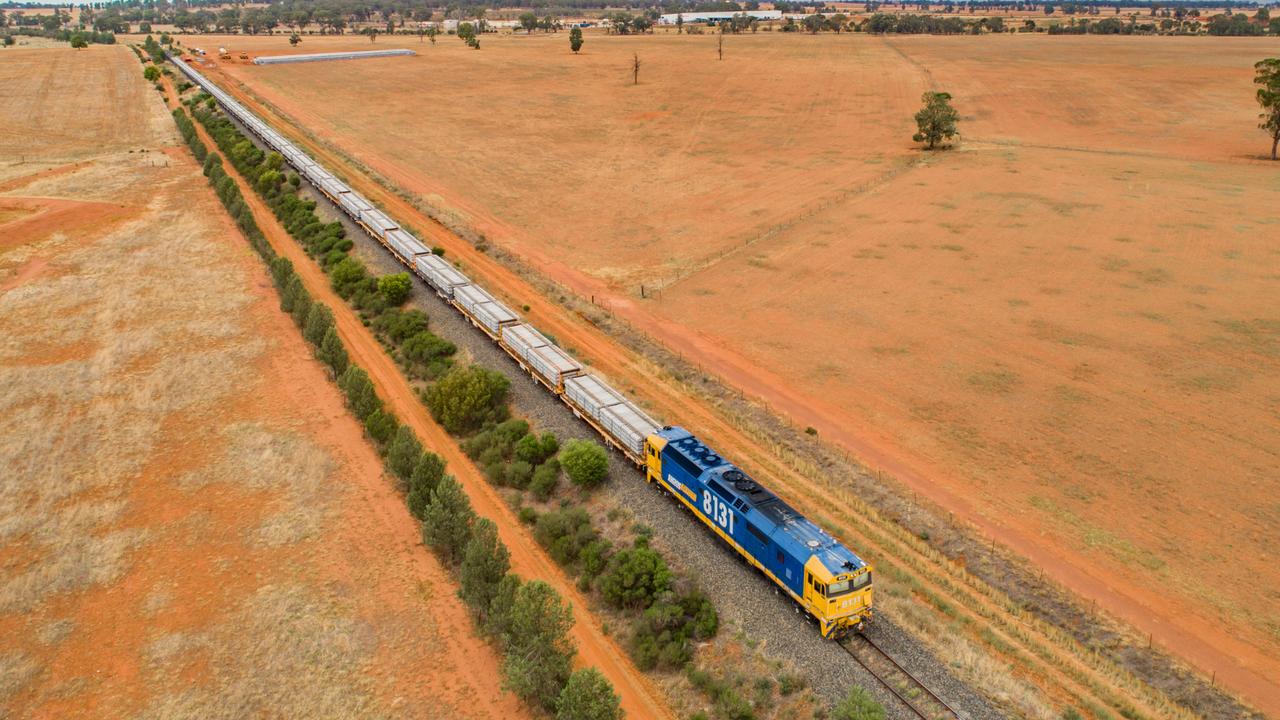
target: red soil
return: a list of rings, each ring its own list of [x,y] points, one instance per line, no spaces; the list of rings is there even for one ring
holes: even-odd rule
[[[1267,202],[1272,173],[1254,160],[1263,148],[1250,105],[1249,67],[1262,45],[1182,39],[1034,38],[971,38],[804,38],[735,38],[734,64],[707,63],[700,38],[592,39],[591,58],[563,59],[538,38],[495,40],[480,54],[444,45],[413,60],[336,66],[222,67],[312,131],[584,296],[591,295],[652,336],[954,512],[1046,568],[1059,581],[1127,621],[1267,710],[1280,710],[1274,588],[1275,510],[1262,501],[1276,488],[1274,281],[1267,227],[1279,220]],[[428,238],[468,264],[467,272],[518,304],[533,304],[531,317],[617,379],[627,378],[654,407],[723,443],[724,424],[643,388],[647,372],[575,319],[535,300],[533,290],[437,227],[422,227]],[[964,150],[923,159],[904,141],[919,93],[932,86],[951,90],[964,116]],[[387,102],[353,128],[343,93],[405,98],[432,84],[427,76],[466,78],[449,102]],[[635,48],[650,53],[652,75],[635,90],[613,77]],[[416,211],[385,192],[378,198],[399,217]],[[660,290],[657,300],[636,298],[641,281]],[[811,87],[831,89],[803,101]]]

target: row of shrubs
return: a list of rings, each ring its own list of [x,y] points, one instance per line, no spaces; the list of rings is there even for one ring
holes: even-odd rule
[[[416,310],[402,311],[400,307],[410,295],[412,281],[407,272],[374,277],[359,259],[349,254],[353,246],[340,222],[323,223],[315,212],[315,202],[299,196],[301,178],[295,173],[284,173],[284,158],[274,151],[265,153],[241,133],[229,119],[208,109],[206,96],[198,95],[191,102],[195,114],[237,169],[263,198],[284,227],[320,265],[329,277],[334,291],[353,305],[412,379],[431,380],[441,376],[452,367],[457,347],[430,332],[428,315]]]
[[[402,425],[383,404],[365,370],[351,363],[336,331],[331,310],[311,297],[287,258],[277,257],[265,243],[255,246],[267,261],[281,300],[281,308],[291,315],[324,364],[331,370],[350,410],[380,450],[387,472],[395,478],[412,515],[422,523],[423,540],[458,577],[461,597],[471,611],[478,628],[503,649],[504,686],[532,704],[556,715],[559,720],[616,720],[621,717],[620,702],[606,678],[595,669],[571,670],[575,651],[567,635],[573,623],[571,608],[545,581],[523,582],[509,570],[509,552],[498,538],[494,522],[476,516],[464,491],[453,477],[445,473],[446,465],[441,456],[426,450],[410,428]],[[417,336],[417,326],[424,330],[426,320],[390,309],[379,316],[383,333],[404,341]],[[206,173],[238,223],[244,203],[233,180],[228,188],[216,176],[226,177],[216,153],[205,161]],[[269,202],[278,195],[262,179],[270,169],[269,156],[255,162],[252,154],[241,150],[237,155],[242,165],[257,168],[255,186]],[[179,129],[194,149],[200,140],[178,120]],[[467,376],[473,368],[458,368],[455,372]],[[299,235],[305,226],[289,229]]]

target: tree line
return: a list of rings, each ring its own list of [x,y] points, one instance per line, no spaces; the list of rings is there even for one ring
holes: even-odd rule
[[[494,523],[476,516],[458,482],[446,473],[443,459],[424,448],[414,433],[383,404],[365,370],[352,363],[336,331],[332,311],[311,297],[288,259],[276,256],[260,231],[235,182],[222,168],[222,157],[204,148],[189,117],[180,109],[173,114],[180,132],[198,159],[203,157],[204,171],[221,201],[268,265],[284,311],[290,315],[338,384],[349,408],[381,453],[387,471],[404,493],[410,512],[421,521],[424,542],[459,579],[461,597],[473,613],[479,628],[498,643],[503,652],[504,685],[519,696],[565,720],[615,720],[620,717],[619,700],[606,679],[595,669],[571,670],[574,649],[567,635],[573,621],[571,610],[550,585],[540,581],[523,582],[509,571],[508,552],[498,540]],[[408,277],[400,273],[375,278],[351,271],[350,244],[339,227],[318,221],[311,201],[297,201],[298,175],[282,173],[282,157],[257,148],[226,119],[209,108],[209,98],[201,93],[186,102],[236,168],[275,211],[293,237],[323,262],[333,288],[354,304],[365,314],[373,314],[377,334],[403,351],[426,336],[426,314],[401,309],[409,294]],[[495,387],[491,371],[471,366],[451,369],[434,387],[445,387],[441,394],[472,410],[483,405],[496,414],[506,387]],[[479,377],[479,382],[445,380]]]

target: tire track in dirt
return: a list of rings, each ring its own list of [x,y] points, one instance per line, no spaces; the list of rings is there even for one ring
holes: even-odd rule
[[[501,539],[510,550],[512,570],[528,579],[541,579],[551,584],[575,608],[575,621],[571,633],[578,650],[576,665],[596,667],[610,680],[622,701],[622,708],[633,718],[674,718],[651,683],[626,658],[625,652],[602,631],[601,625],[590,612],[587,601],[560,568],[539,549],[530,532],[459,447],[458,442],[431,419],[404,376],[356,314],[331,288],[327,276],[280,226],[272,212],[232,167],[226,166],[229,175],[234,178],[260,227],[277,253],[289,259],[310,293],[333,310],[337,330],[353,361],[367,371],[380,396],[403,422],[411,427],[426,446],[439,453],[467,493],[477,513],[497,522]],[[211,149],[217,146],[201,125],[196,125],[201,138]],[[460,632],[472,632],[468,626],[458,626]],[[408,510],[399,510],[408,519]]]
[[[344,155],[300,132],[292,121],[267,106],[240,83],[223,75],[223,87],[332,169],[341,169],[349,184],[396,217],[414,219],[425,241],[445,248],[474,279],[505,300],[530,305],[529,320],[590,358],[594,369],[620,382],[660,417],[677,418],[777,488],[803,511],[819,515],[831,514],[831,493],[843,493],[839,531],[848,539],[857,538],[913,571],[911,575],[930,591],[959,604],[974,603],[985,624],[998,618],[1020,647],[1031,651],[1012,654],[1009,659],[1021,664],[1048,652],[1047,664],[1031,663],[1052,697],[1102,694],[1165,709],[1164,716],[1181,717],[1167,701],[1101,656],[1087,651],[1055,627],[1015,611],[1012,601],[937,552],[903,536],[904,530],[886,518],[881,518],[831,479],[810,478],[774,453],[767,440],[752,436],[708,406],[694,393],[673,388],[661,368],[621,348],[617,341],[579,314],[549,299],[543,290],[439,224],[412,204],[356,169]],[[1064,586],[1087,591],[1108,606],[1131,610],[1135,604],[1112,586],[1060,558],[1035,550],[1018,529],[977,516],[964,499],[936,483],[937,474],[896,457],[889,440],[870,428],[850,428],[838,411],[788,388],[780,379],[696,332],[667,323],[628,299],[612,302],[633,328],[667,348],[682,347],[682,356],[715,368],[722,381],[764,401],[771,411],[800,424],[821,427],[825,439],[853,450],[865,466],[881,468],[913,490],[951,510],[960,518],[1048,569]],[[579,295],[613,296],[609,288],[593,279],[527,259],[536,272],[574,281],[567,289]],[[1057,674],[1072,666],[1106,689],[1088,693],[1078,681]],[[1179,630],[1165,626],[1164,645],[1178,648]],[[869,531],[894,540],[874,541]],[[1138,696],[1152,697],[1145,704]]]

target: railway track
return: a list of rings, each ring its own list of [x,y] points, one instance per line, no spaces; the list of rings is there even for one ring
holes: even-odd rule
[[[860,633],[854,633],[839,645],[892,694],[916,717],[926,720],[961,720],[963,716],[885,652],[869,638]]]

